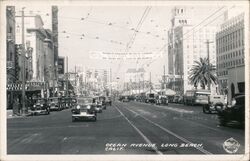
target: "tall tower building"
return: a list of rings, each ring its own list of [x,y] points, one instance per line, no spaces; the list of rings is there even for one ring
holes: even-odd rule
[[[193,9],[188,7],[176,7],[172,10],[173,16],[171,21],[172,23],[172,28],[169,30],[168,35],[169,39],[168,40],[168,86],[182,96],[187,90],[195,88],[191,84],[188,78],[190,74],[190,70],[195,63],[195,61],[199,61],[200,58],[204,58],[208,56],[207,51],[207,46],[205,42],[208,40],[215,42],[215,38],[216,28],[215,26],[203,26],[199,28],[194,30],[192,22],[193,14]],[[210,63],[216,65],[215,48],[215,44],[211,43],[209,47]],[[215,92],[215,86],[212,86],[212,92]]]

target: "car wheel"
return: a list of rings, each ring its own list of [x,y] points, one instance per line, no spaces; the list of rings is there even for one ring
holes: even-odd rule
[[[219,121],[221,126],[226,126],[227,122],[228,121],[224,119],[220,119]]]
[[[93,117],[93,121],[96,122],[97,121],[97,117],[95,117],[97,116]]]
[[[223,104],[217,104],[216,103],[215,108],[217,112],[221,112],[223,109]]]
[[[209,105],[203,105],[203,113],[207,114],[210,113],[211,113],[211,111],[209,107]]]
[[[72,122],[75,122],[76,120],[73,116],[72,118]]]

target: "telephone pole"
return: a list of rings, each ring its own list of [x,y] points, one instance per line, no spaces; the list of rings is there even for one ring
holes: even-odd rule
[[[25,64],[25,47],[24,32],[25,32],[24,27],[24,11],[25,7],[23,7],[22,10],[22,114],[23,116],[26,112],[25,99],[25,83],[26,75],[25,71],[26,73]]]
[[[150,73],[150,94],[152,89],[151,78],[151,71]]]
[[[68,71],[68,56],[66,56],[66,65],[67,63],[66,70],[66,97],[68,97],[68,76],[69,78]]]
[[[164,71],[163,75],[164,73],[163,78],[163,89],[165,89],[166,84],[165,86],[166,82],[166,78],[165,71],[165,65],[163,67]]]
[[[205,42],[207,45],[207,51],[208,65],[208,71],[210,74],[210,59],[209,46],[210,43],[213,43],[213,41],[209,41],[208,38],[206,42]],[[211,82],[209,81],[211,81],[209,78],[208,85],[208,90],[210,90]]]

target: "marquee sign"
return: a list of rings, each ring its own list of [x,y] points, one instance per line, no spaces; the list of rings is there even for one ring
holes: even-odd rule
[[[26,82],[25,87],[25,91],[29,91],[40,90],[45,88],[45,82]],[[7,84],[7,87],[6,87],[8,91],[21,91],[22,89],[22,83],[11,83]]]

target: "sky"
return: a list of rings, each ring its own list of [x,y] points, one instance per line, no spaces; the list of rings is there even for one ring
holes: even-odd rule
[[[122,82],[124,74],[128,68],[137,68],[144,67],[147,72],[151,72],[153,82],[157,82],[159,77],[163,74],[163,66],[165,65],[167,72],[167,48],[165,48],[168,42],[168,31],[171,27],[171,10],[175,7],[171,5],[169,6],[58,6],[59,34],[59,56],[68,56],[69,60],[69,71],[73,71],[75,66],[80,66],[88,68],[111,68],[113,79],[119,77]],[[99,60],[90,58],[90,52],[150,52],[159,54],[159,57],[153,60],[139,61],[134,60],[130,61]],[[205,5],[194,6],[189,6],[193,11],[193,15],[192,17],[194,26],[202,22],[216,11],[222,7],[222,5],[218,4],[209,6]],[[50,7],[46,6],[26,6],[25,10],[25,14],[27,14],[31,11],[41,15],[44,22],[44,28],[51,28],[51,12]],[[134,35],[134,40],[130,48],[127,48],[127,43],[130,42]],[[134,32],[141,20],[141,23],[138,32]],[[208,25],[218,25],[215,21]],[[17,12],[20,10],[17,6]],[[145,11],[144,17],[142,16]],[[220,14],[223,12],[217,12]]]
[[[167,45],[168,31],[171,26],[171,10],[174,6],[166,7],[157,6],[151,7],[140,28],[139,32],[136,36],[134,42],[129,50],[131,52],[151,52],[161,54],[163,55],[158,58],[153,60],[141,61],[114,61],[90,59],[89,53],[92,51],[119,52],[123,52],[127,51],[126,45],[130,40],[134,32],[133,28],[135,29],[143,14],[147,7],[148,6],[114,6],[96,7],[98,6],[75,7],[69,6],[71,7],[59,7],[59,44],[61,48],[59,50],[60,54],[69,57],[69,68],[73,69],[74,65],[82,65],[86,67],[107,68],[112,68],[113,78],[119,77],[123,77],[125,71],[129,68],[144,67],[148,72],[151,71],[152,75],[152,80],[155,81],[163,74],[163,66],[167,67],[167,48],[163,47]],[[194,14],[196,15],[194,19],[194,24],[208,16],[208,14],[213,12],[221,6],[208,7],[206,6],[199,8],[193,8]],[[110,43],[111,40],[123,43],[121,44]],[[81,39],[82,34],[86,35]],[[95,39],[96,36],[100,39]]]

